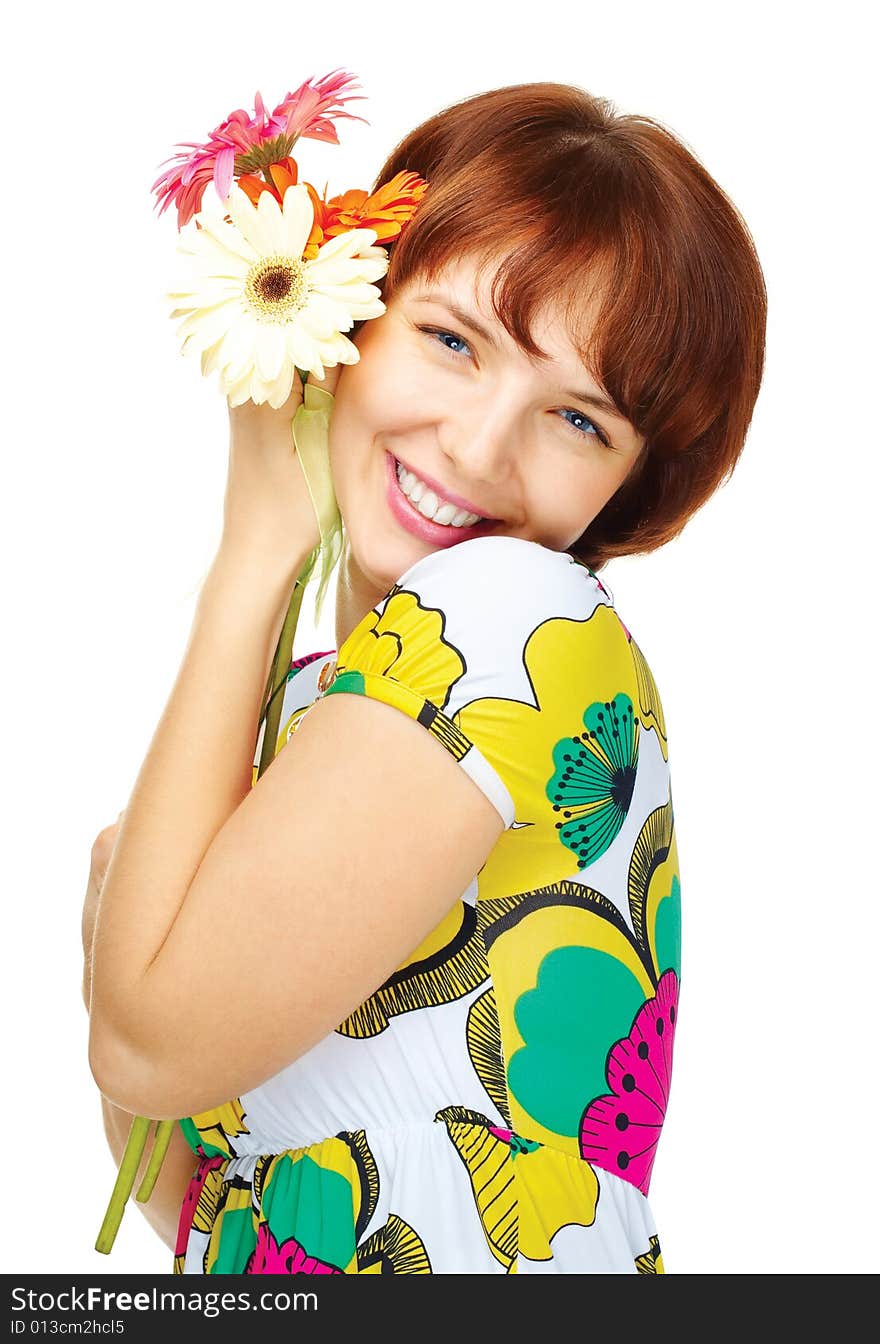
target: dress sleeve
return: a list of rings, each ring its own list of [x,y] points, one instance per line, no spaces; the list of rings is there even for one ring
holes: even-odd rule
[[[454,757],[500,813],[506,831],[514,825],[519,811],[529,811],[528,798],[538,788],[547,811],[548,772],[537,758],[533,724],[542,698],[553,697],[565,670],[563,661],[554,660],[553,639],[535,642],[536,634],[550,625],[587,621],[598,604],[608,603],[610,598],[591,569],[571,556],[519,538],[488,535],[434,552],[415,563],[356,627],[338,651],[336,675],[324,694],[354,693],[385,701],[417,721]]]

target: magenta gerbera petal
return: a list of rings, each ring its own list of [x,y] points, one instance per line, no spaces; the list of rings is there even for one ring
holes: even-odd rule
[[[282,131],[297,138],[302,136],[337,144],[339,139],[332,119],[344,118],[363,121],[367,125],[365,119],[342,110],[342,103],[363,99],[363,95],[356,95],[349,91],[360,87],[353,74],[338,69],[318,80],[307,80],[294,92],[288,93],[273,111],[271,121],[274,135]]]
[[[160,216],[171,202],[177,206],[179,230],[201,209],[204,190],[212,180],[220,201],[225,202],[234,179],[240,175],[267,170],[272,163],[285,158],[298,138],[305,137],[339,144],[333,121],[340,118],[366,120],[342,109],[343,103],[363,97],[349,91],[361,86],[354,82],[354,76],[344,71],[334,71],[318,80],[308,79],[296,90],[287,94],[269,116],[259,90],[255,97],[254,116],[239,108],[213,129],[206,142],[178,142],[178,152],[162,162],[172,164],[150,187],[156,193]]]

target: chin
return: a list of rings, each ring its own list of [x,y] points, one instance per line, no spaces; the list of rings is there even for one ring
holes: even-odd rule
[[[377,591],[376,601],[387,592],[404,572],[429,552],[429,548],[420,545],[417,539],[401,535],[391,519],[385,529],[362,517],[353,527],[345,526],[351,569],[359,576]]]

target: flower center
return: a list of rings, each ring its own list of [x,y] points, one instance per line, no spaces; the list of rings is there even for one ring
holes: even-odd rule
[[[250,147],[246,152],[236,155],[234,161],[234,176],[237,178],[245,174],[257,174],[289,156],[294,145],[298,139],[297,135],[282,132],[275,136]]]
[[[305,305],[307,293],[304,264],[293,258],[279,254],[260,259],[251,269],[248,275],[245,288],[246,296],[258,316],[273,321],[286,320]]]

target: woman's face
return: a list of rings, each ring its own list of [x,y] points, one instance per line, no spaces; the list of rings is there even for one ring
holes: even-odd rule
[[[475,534],[470,528],[451,525],[451,505],[434,523],[423,518],[441,496],[495,522],[489,531],[531,540],[558,551],[568,550],[622,484],[639,457],[645,441],[627,420],[584,399],[603,395],[552,312],[532,332],[548,360],[537,363],[519,349],[491,311],[487,295],[491,275],[478,286],[476,263],[468,258],[447,269],[434,284],[416,280],[394,293],[383,316],[366,321],[354,339],[360,354],[359,363],[343,367],[336,388],[329,443],[335,490],[348,541],[348,561],[365,584],[383,594],[409,566],[431,552]],[[421,490],[406,478],[422,505],[408,503],[398,488],[397,460],[427,485]],[[450,309],[450,303],[469,315],[470,323]]]

